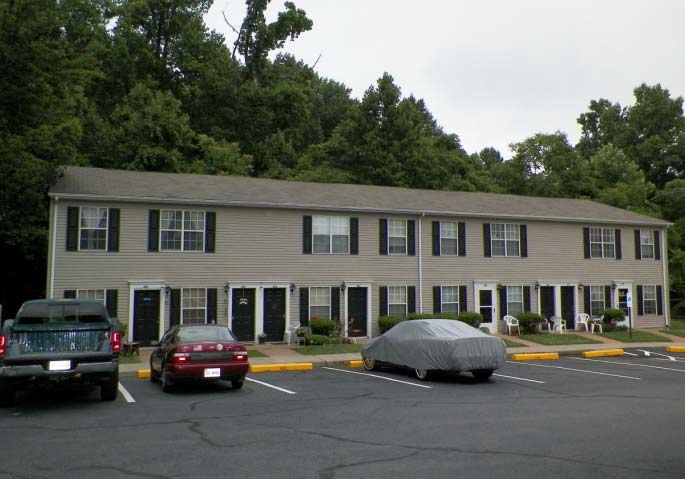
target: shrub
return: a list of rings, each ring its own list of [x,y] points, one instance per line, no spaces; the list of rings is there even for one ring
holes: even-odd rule
[[[325,345],[333,343],[333,338],[326,336],[319,335],[315,334],[305,335],[305,345]]]
[[[312,335],[331,336],[337,325],[336,321],[325,319],[312,319],[309,324]]]
[[[457,316],[453,313],[410,313],[406,316],[408,320],[421,319],[449,319],[456,320]]]
[[[625,313],[621,310],[613,308],[608,308],[598,313],[603,316],[603,331],[612,331],[616,330],[616,323],[625,320]]]
[[[539,332],[538,328],[538,324],[542,323],[546,319],[541,315],[536,313],[530,312],[522,312],[517,315],[516,318],[518,321],[521,329],[521,333],[535,334]]]
[[[382,316],[378,318],[379,329],[381,334],[385,333],[394,326],[400,322],[404,321],[405,318],[393,316]]]
[[[482,320],[482,314],[475,312],[469,312],[465,311],[460,313],[457,319],[473,327],[478,328]]]

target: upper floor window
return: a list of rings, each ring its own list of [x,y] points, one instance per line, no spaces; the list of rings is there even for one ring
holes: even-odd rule
[[[204,288],[182,288],[182,324],[189,324],[205,323],[207,320],[207,290]]]
[[[521,256],[520,231],[520,227],[516,224],[491,224],[491,248],[492,256]]]
[[[388,254],[399,254],[403,255],[407,253],[407,221],[400,219],[388,219]]]
[[[81,207],[80,212],[80,227],[79,232],[80,242],[79,246],[81,250],[105,250],[107,245],[107,237],[108,209],[101,207]]]
[[[405,317],[407,316],[407,288],[403,286],[388,286],[388,315],[392,316]]]
[[[615,230],[608,228],[590,227],[590,258],[610,258],[612,259],[616,257]]]
[[[643,314],[648,315],[653,314],[657,314],[657,289],[656,285],[642,285],[642,302]]]
[[[350,219],[346,217],[330,216],[313,216],[312,220],[313,248],[313,253],[346,254],[349,252],[350,225]]]
[[[660,235],[658,230],[635,230],[635,255],[636,259],[652,259],[659,260],[661,259],[660,244]]]
[[[444,222],[440,221],[440,255],[458,255],[458,228],[456,222]]]
[[[509,315],[515,316],[520,313],[524,311],[524,299],[523,286],[507,286],[506,289],[507,313]]]
[[[309,319],[315,318],[324,319],[331,319],[331,288],[327,287],[309,287]]]
[[[74,207],[67,207],[66,244],[66,251],[76,251],[97,250],[115,252],[119,250],[119,232],[120,210],[116,208],[94,207]]]
[[[160,210],[160,242],[161,250],[194,251],[204,251],[205,224],[205,213],[201,211]]]

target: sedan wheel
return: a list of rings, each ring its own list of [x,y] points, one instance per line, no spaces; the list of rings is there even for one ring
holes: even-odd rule
[[[241,389],[244,383],[244,378],[239,378],[241,379],[232,379],[231,381],[231,385],[233,389]]]
[[[368,357],[363,357],[363,366],[365,370],[370,371],[375,371],[379,369],[376,363],[375,359]]]
[[[421,380],[425,380],[427,379],[429,375],[429,371],[426,369],[415,368],[414,371],[417,378]]]
[[[150,380],[152,383],[156,383],[160,381],[159,376],[152,366],[152,360],[150,360]]]
[[[160,378],[162,389],[165,392],[170,392],[172,388],[172,383],[170,379],[170,374],[167,370],[167,368],[165,364],[162,368],[161,376]]]
[[[473,370],[472,373],[475,379],[479,381],[484,381],[488,379],[493,374],[493,370],[489,369],[484,369],[480,370]]]

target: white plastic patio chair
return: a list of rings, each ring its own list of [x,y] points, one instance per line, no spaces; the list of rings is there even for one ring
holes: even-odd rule
[[[552,332],[550,321],[546,318],[542,318],[544,319],[539,323],[538,324],[538,331],[542,333],[546,329],[548,333]]]
[[[584,327],[585,331],[589,333],[589,326],[590,318],[589,314],[585,313],[580,313],[576,315],[575,322],[575,330],[579,330],[580,326]]]
[[[601,316],[592,318],[590,326],[590,330],[593,335],[596,328],[599,330],[599,333],[603,333],[602,322],[603,324],[603,315]]]
[[[304,345],[306,339],[302,336],[298,336],[297,331],[300,327],[300,322],[291,322],[290,328],[285,331],[285,336],[284,340],[290,345],[293,339],[294,339],[298,345]]]
[[[553,331],[557,331],[558,330],[560,334],[563,334],[565,330],[566,332],[567,330],[566,326],[566,322],[563,318],[555,316],[554,316],[550,319],[553,323]]]
[[[513,316],[509,315],[505,315],[503,319],[505,323],[507,330],[507,334],[512,335],[513,335],[512,332],[513,328],[516,328],[516,332],[520,335],[520,331],[519,324],[518,320]]]

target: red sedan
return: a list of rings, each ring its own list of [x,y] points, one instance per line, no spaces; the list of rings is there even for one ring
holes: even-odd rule
[[[174,326],[167,331],[150,357],[150,378],[152,382],[161,382],[163,391],[168,392],[176,383],[187,380],[229,380],[234,389],[241,389],[249,367],[247,350],[235,337],[228,327],[212,324],[186,324]]]

